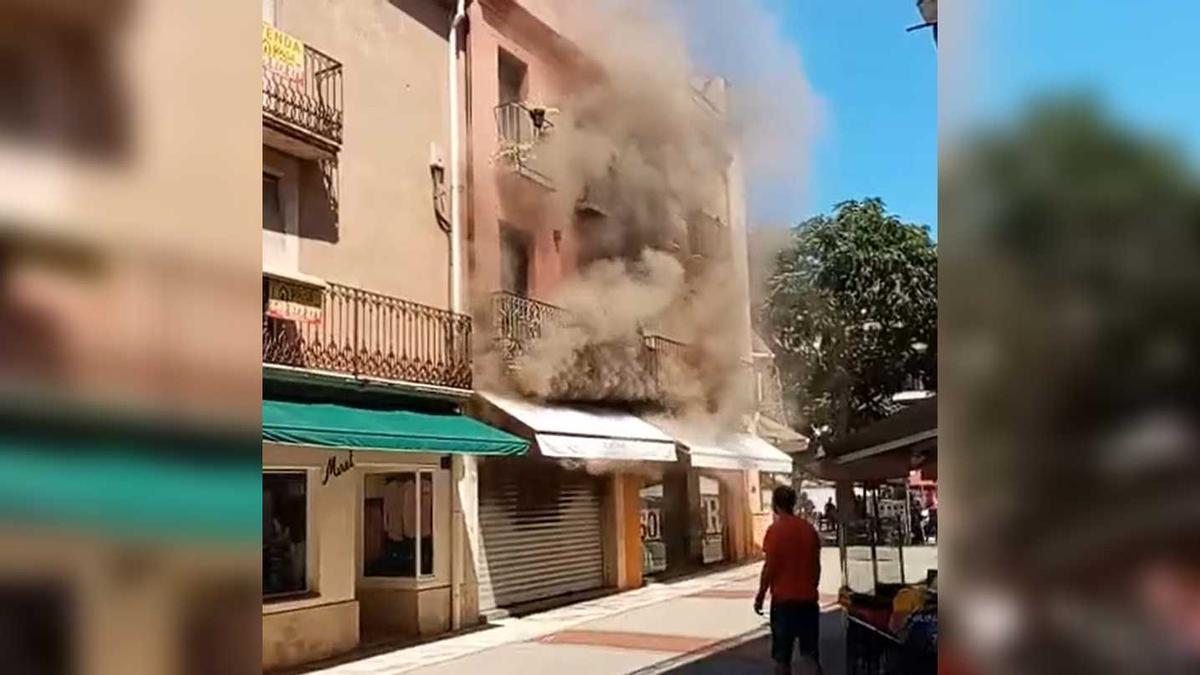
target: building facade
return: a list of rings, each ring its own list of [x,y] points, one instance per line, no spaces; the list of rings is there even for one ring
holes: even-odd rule
[[[682,378],[700,411],[742,405],[749,414],[755,401],[746,265],[744,194],[735,152],[701,174],[680,228],[648,247],[674,261],[686,286],[698,284],[710,268],[728,270],[721,283],[735,289],[726,371],[719,388],[692,376],[712,353],[686,324],[641,322],[620,339],[638,391],[554,390],[569,371],[548,380],[552,391],[531,392],[527,377],[552,342],[596,321],[588,306],[554,304],[598,263],[622,257],[597,245],[596,235],[622,226],[620,157],[605,171],[582,178],[554,138],[575,131],[578,95],[605,77],[603,61],[573,39],[554,2],[479,0],[460,4],[436,0],[346,3],[263,1],[263,667],[278,668],[323,659],[373,641],[438,635],[514,611],[642,585],[645,576],[743,560],[755,553],[763,476],[790,472],[791,459],[756,434],[752,415],[697,435],[670,401]],[[724,122],[727,92],[721,80],[678,81],[688,112],[716,127]],[[611,344],[588,343],[577,350],[581,359],[603,359]]]
[[[471,567],[459,482],[465,456],[522,453],[527,444],[461,414],[472,393],[471,318],[453,312],[451,269],[449,46],[453,8],[442,2],[293,2],[263,1],[263,647],[263,668],[283,667],[328,657],[370,642],[436,635],[476,622],[476,594],[468,588]]]

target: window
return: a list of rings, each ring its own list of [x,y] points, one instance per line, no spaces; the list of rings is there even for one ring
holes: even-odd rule
[[[500,104],[516,103],[525,100],[525,94],[528,69],[527,65],[517,58],[504,50],[499,50],[498,68]]]
[[[264,597],[301,593],[308,590],[306,561],[307,545],[307,475],[303,472],[272,472],[263,474],[263,507],[262,592]]]
[[[262,215],[263,229],[282,233],[286,232],[281,204],[280,179],[275,175],[264,173],[262,189],[263,209]]]
[[[421,577],[434,575],[433,472],[422,471],[366,475],[364,481],[364,575],[374,577]]]
[[[529,295],[530,242],[526,234],[510,226],[501,226],[501,284],[504,291],[524,297]]]

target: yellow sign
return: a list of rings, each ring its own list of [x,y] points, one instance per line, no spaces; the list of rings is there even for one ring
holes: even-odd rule
[[[287,34],[264,22],[263,27],[263,54],[264,62],[278,65],[284,70],[303,67],[304,43],[296,38]]]

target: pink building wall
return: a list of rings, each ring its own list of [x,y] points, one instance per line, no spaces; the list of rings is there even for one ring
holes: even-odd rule
[[[513,0],[481,0],[470,6],[467,67],[468,95],[468,169],[466,177],[469,200],[466,213],[473,302],[484,303],[492,293],[501,289],[500,236],[502,223],[526,233],[531,243],[530,296],[546,300],[554,287],[575,268],[577,246],[571,221],[562,217],[561,200],[564,196],[528,177],[520,175],[496,158],[500,143],[495,110],[500,101],[499,60],[502,49],[527,65],[527,99],[553,106],[566,93],[568,84],[575,79],[570,69],[577,58],[568,44],[546,23]]]

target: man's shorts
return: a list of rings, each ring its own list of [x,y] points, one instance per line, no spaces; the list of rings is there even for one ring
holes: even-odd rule
[[[799,642],[800,655],[809,657],[816,661],[819,655],[819,628],[820,614],[817,602],[772,602],[770,609],[771,649],[773,661],[783,664],[792,664],[794,645]]]

